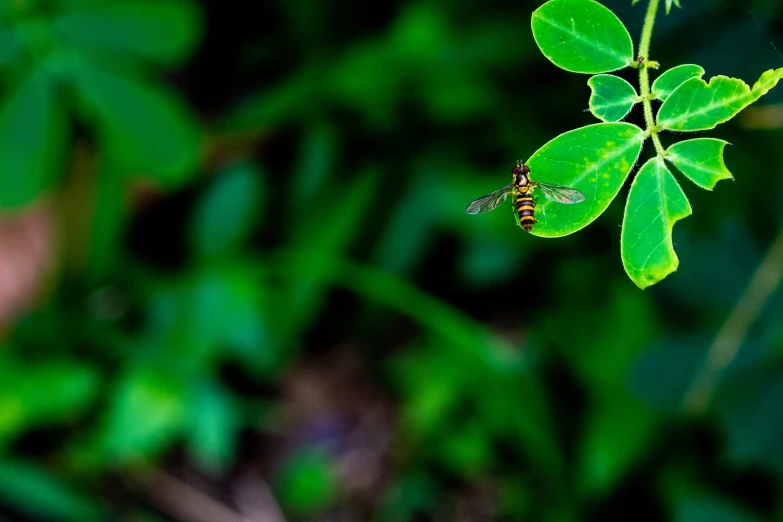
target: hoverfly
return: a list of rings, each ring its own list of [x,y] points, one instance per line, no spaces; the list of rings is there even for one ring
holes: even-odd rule
[[[569,204],[582,202],[586,199],[582,193],[574,189],[556,185],[534,182],[530,177],[530,168],[518,160],[516,165],[512,170],[513,180],[511,184],[486,195],[470,203],[466,210],[467,214],[477,214],[490,211],[498,207],[510,193],[516,197],[515,209],[518,214],[520,226],[526,231],[531,231],[536,221],[534,215],[535,202],[532,196],[534,190],[539,190],[548,198],[558,203]]]

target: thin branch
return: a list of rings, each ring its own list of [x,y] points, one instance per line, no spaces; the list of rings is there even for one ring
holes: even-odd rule
[[[649,60],[649,56],[652,34],[659,2],[659,0],[650,0],[646,15],[640,42],[639,53],[640,83],[640,92],[644,109],[645,120],[648,133],[652,139],[658,156],[662,157],[666,154],[658,135],[658,131],[652,108],[651,99],[651,93],[649,77],[649,68],[656,63]]]
[[[158,469],[151,471],[147,478],[142,481],[145,492],[160,508],[171,516],[184,522],[254,522],[241,515],[231,508],[173,476]],[[256,522],[268,522],[263,519]]]
[[[756,320],[770,296],[779,286],[783,277],[783,229],[782,228],[771,248],[752,278],[744,293],[738,301],[710,347],[704,365],[695,378],[684,399],[684,407],[686,411],[696,414],[702,413],[707,407],[715,390],[717,381],[722,373],[735,358],[747,335],[749,329]]]

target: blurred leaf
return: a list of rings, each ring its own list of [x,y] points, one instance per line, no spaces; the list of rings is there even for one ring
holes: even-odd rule
[[[753,103],[775,86],[783,75],[783,69],[765,71],[752,89],[741,80],[724,76],[713,77],[708,83],[699,78],[691,78],[678,87],[667,99],[659,109],[657,117],[658,124],[665,129],[676,131],[696,131],[714,129],[718,124],[728,121],[747,106]]]
[[[746,510],[738,506],[729,500],[710,494],[699,494],[684,498],[676,507],[673,520],[676,522],[755,522],[760,519],[754,516]]]
[[[400,87],[402,76],[386,74],[390,64],[397,63],[391,51],[387,46],[374,42],[358,44],[349,49],[331,72],[328,86],[333,99],[340,104],[353,108],[365,114],[373,125],[387,128],[394,120],[393,110],[401,94]]]
[[[326,122],[318,122],[308,128],[302,140],[298,157],[298,162],[294,169],[294,176],[291,181],[290,189],[291,197],[291,212],[301,216],[313,203],[318,193],[327,184],[329,177],[333,172],[335,158],[338,152],[338,143],[340,139],[334,126]]]
[[[2,454],[5,444],[25,426],[26,416],[26,405],[19,395],[15,386],[9,386],[9,380],[6,378],[4,383],[0,387],[0,454]]]
[[[331,268],[318,273],[295,270],[311,258],[310,250],[288,252],[276,261],[281,275],[311,278],[345,287],[368,299],[385,305],[416,320],[444,346],[449,347],[450,356],[469,361],[471,370],[466,374],[469,378],[471,395],[476,400],[497,401],[500,396],[509,408],[514,409],[508,402],[524,402],[525,408],[508,420],[507,409],[497,408],[503,413],[502,424],[504,432],[513,433],[515,443],[544,469],[554,474],[561,472],[562,459],[553,434],[554,430],[546,402],[545,393],[535,373],[525,365],[520,355],[507,344],[500,341],[480,324],[473,321],[445,303],[422,292],[405,281],[376,268],[359,266],[339,257],[323,258]],[[437,408],[447,408],[461,399],[456,395],[443,364],[439,363],[421,378],[427,388],[433,387],[432,404]],[[424,404],[421,411],[431,419],[437,418],[437,411],[427,412],[431,405]],[[486,389],[490,384],[498,386],[498,394],[484,397]],[[420,359],[402,367],[418,369],[421,365]]]
[[[200,18],[197,6],[188,0],[119,0],[119,1],[95,3],[75,7],[58,16],[55,20],[56,29],[68,40],[91,51],[98,51],[107,55],[124,52],[164,64],[176,64],[187,58],[200,36]]]
[[[4,441],[19,434],[22,430],[40,426],[47,426],[66,420],[76,418],[91,406],[98,390],[99,380],[98,374],[92,367],[74,362],[66,361],[46,360],[22,369],[17,362],[9,358],[3,361],[3,369],[0,373],[0,439],[0,449]]]
[[[526,163],[530,168],[532,181],[566,186],[582,192],[586,198],[584,202],[566,205],[539,197],[536,202],[536,217],[539,222],[530,233],[543,237],[560,237],[576,232],[589,224],[602,214],[616,196],[638,157],[644,140],[643,132],[639,127],[625,123],[602,123],[588,126],[562,134],[541,147]]]
[[[263,130],[294,120],[304,119],[312,113],[316,104],[320,101],[320,90],[324,74],[319,66],[305,66],[275,86],[266,86],[259,92],[255,93],[240,101],[235,108],[231,110],[223,117],[221,127],[230,132],[245,132]]]
[[[672,231],[674,224],[692,213],[691,207],[683,191],[666,166],[662,158],[657,157],[648,161],[639,172],[633,182],[627,201],[621,236],[621,247],[623,264],[629,276],[639,288],[643,289],[660,281],[677,269],[679,262],[672,243]]]
[[[697,185],[711,191],[721,179],[734,179],[724,163],[723,152],[727,142],[720,140],[708,138],[701,138],[678,142],[667,149],[665,158],[676,165],[678,169]]]
[[[699,238],[695,229],[682,230],[678,244],[678,255],[683,261],[676,274],[677,284],[665,287],[670,292],[674,292],[679,296],[678,300],[690,309],[697,309],[702,313],[718,313],[712,321],[713,325],[723,318],[747,286],[749,275],[757,268],[762,256],[756,239],[737,218],[728,218],[718,229],[703,237]],[[731,190],[728,195],[730,200],[737,195]],[[722,212],[725,208],[725,202],[717,211]],[[708,263],[698,261],[708,259]],[[709,343],[708,338],[704,342]]]
[[[0,65],[4,65],[17,56],[22,49],[21,44],[17,35],[10,26],[6,26],[4,23],[0,23]]]
[[[324,291],[322,281],[335,271],[331,257],[346,250],[354,239],[357,231],[366,225],[366,214],[371,208],[381,172],[378,168],[372,166],[361,169],[355,176],[353,183],[346,187],[341,187],[334,184],[319,199],[332,202],[320,212],[316,234],[311,214],[301,214],[293,233],[292,244],[308,250],[307,258],[296,258],[284,269],[298,284],[284,288],[284,293],[269,311],[274,318],[270,323],[280,328],[279,335],[281,339],[293,339],[297,332],[310,322],[322,303]]]
[[[236,454],[236,444],[240,422],[240,414],[232,396],[224,389],[211,382],[203,382],[196,385],[190,408],[190,428],[188,432],[188,440],[190,451],[201,468],[214,474],[222,471],[232,464]]]
[[[625,80],[616,76],[603,74],[593,76],[588,80],[588,84],[591,88],[592,92],[589,103],[590,109],[593,115],[605,122],[616,122],[622,120],[639,100],[635,88]]]
[[[456,429],[452,435],[443,439],[443,444],[435,450],[442,455],[443,462],[459,476],[469,480],[479,479],[494,463],[491,436],[478,420]]]
[[[768,361],[762,361],[756,365],[727,377],[721,384],[715,400],[715,407],[727,438],[726,456],[738,465],[754,465],[783,470],[783,411],[779,408],[783,397],[783,380],[781,376],[779,364],[772,364]]]
[[[406,5],[390,31],[388,46],[394,50],[395,55],[400,57],[403,62],[422,67],[431,67],[437,62],[439,57],[452,40],[450,28],[445,16],[445,11],[436,4],[428,2],[419,2]]]
[[[625,281],[615,281],[609,284],[602,279],[591,285],[585,281],[593,279],[579,260],[563,266],[557,293],[564,293],[567,289],[581,285],[582,297],[571,294],[572,306],[563,309],[557,314],[544,314],[533,333],[533,339],[539,343],[554,342],[585,388],[601,405],[616,398],[623,400],[628,389],[628,376],[640,353],[657,335],[660,321],[654,304]],[[613,325],[613,329],[595,330],[595,324],[603,321]],[[563,328],[562,324],[568,324],[570,328]]]
[[[395,205],[391,216],[387,221],[386,229],[376,243],[376,256],[381,267],[395,274],[402,274],[409,273],[433,232],[433,221],[437,209],[433,208],[432,201],[436,201],[441,193],[442,181],[429,175],[415,176],[410,186],[401,200]]]
[[[379,515],[380,522],[414,521],[417,514],[426,512],[437,502],[438,488],[436,482],[428,475],[421,471],[412,471],[395,478],[390,487],[386,489]]]
[[[497,495],[500,515],[508,516],[510,520],[524,520],[530,517],[531,512],[536,504],[534,488],[530,487],[524,480],[517,476],[503,477],[499,482]]]
[[[513,277],[514,273],[524,266],[520,261],[520,255],[507,244],[490,237],[475,237],[468,240],[466,246],[466,252],[462,257],[460,263],[460,276],[469,284],[482,287],[500,283]]]
[[[545,56],[557,66],[572,72],[585,73],[605,73],[626,67],[633,62],[633,43],[627,30],[614,13],[594,0],[550,0],[534,11],[532,18],[532,30],[537,44]]]
[[[418,438],[427,439],[437,435],[439,430],[446,424],[446,419],[450,418],[455,408],[464,400],[456,391],[467,392],[461,378],[462,365],[458,360],[446,365],[438,364],[438,352],[430,348],[425,352],[421,351],[426,347],[415,344],[412,350],[393,359],[394,380],[406,395],[401,408],[401,421],[408,431],[412,433]],[[442,448],[434,448],[435,452],[442,451]]]
[[[95,500],[84,497],[73,491],[67,482],[61,481],[49,472],[31,463],[15,460],[0,460],[0,498],[30,516],[47,520],[85,522],[106,520],[106,515]]]
[[[669,69],[664,72],[653,82],[651,90],[654,95],[663,102],[681,85],[686,81],[692,78],[701,78],[704,73],[704,69],[699,65],[686,64]]]
[[[184,433],[186,425],[186,411],[182,388],[169,377],[151,368],[141,367],[128,372],[120,378],[112,394],[109,408],[106,414],[103,434],[103,447],[110,462],[126,464],[158,454],[177,438]]]
[[[282,502],[296,512],[301,513],[313,513],[328,506],[336,499],[337,491],[336,475],[332,463],[327,455],[317,451],[301,451],[287,458],[279,475],[278,485]]]
[[[259,215],[263,196],[261,174],[256,166],[246,163],[233,165],[218,174],[209,188],[197,203],[190,226],[190,241],[193,251],[198,255],[207,257],[225,253],[237,247],[248,238],[258,224],[257,219]]]
[[[144,81],[118,76],[82,62],[78,70],[80,77],[79,88],[84,100],[100,127],[102,137],[115,163],[127,172],[149,176],[167,187],[177,187],[194,175],[201,155],[202,136],[199,126],[185,104],[174,94],[160,87]]]
[[[91,405],[99,389],[99,375],[94,368],[73,362],[65,362],[46,361],[37,364],[26,371],[24,377],[20,380],[21,388],[19,392],[27,404],[27,414],[32,422],[51,422],[75,417]]]
[[[0,206],[14,207],[30,203],[51,186],[61,171],[64,159],[68,130],[65,114],[51,90],[45,75],[40,71],[32,74],[6,99],[0,109]]]
[[[684,397],[694,379],[697,370],[701,368],[709,338],[705,337],[688,338],[681,337],[676,339],[665,339],[658,342],[640,356],[629,376],[632,389],[649,405],[661,413],[672,414],[681,412]]]
[[[274,359],[267,342],[267,334],[263,308],[265,293],[258,267],[251,263],[228,262],[205,265],[180,279],[155,289],[148,308],[149,316],[148,334],[154,346],[158,346],[178,372],[189,376],[201,374],[221,356],[232,354],[250,369],[258,370],[268,367]]]
[[[583,489],[592,494],[604,494],[616,486],[637,462],[647,455],[650,443],[654,440],[655,418],[647,408],[636,401],[621,395],[616,395],[604,403],[591,410],[587,417],[587,428],[580,445],[579,474]]]

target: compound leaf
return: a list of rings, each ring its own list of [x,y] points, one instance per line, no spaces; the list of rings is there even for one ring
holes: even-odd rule
[[[722,140],[710,138],[701,138],[680,142],[670,147],[666,153],[666,159],[674,163],[680,171],[695,183],[704,189],[712,190],[719,180],[732,179],[733,177],[726,167],[723,156],[723,152],[727,142]]]
[[[532,16],[532,29],[535,40],[544,55],[557,66],[572,72],[593,74],[614,71],[625,67],[633,62],[633,44],[627,29],[611,10],[592,0],[550,0],[535,11]]]
[[[570,187],[584,193],[586,201],[568,205],[551,201],[534,192],[536,200],[536,217],[538,222],[531,233],[543,237],[561,237],[580,230],[601,215],[615,197],[638,158],[644,139],[643,131],[639,127],[625,123],[601,123],[570,131],[557,137],[540,148],[526,163],[531,168],[531,180]]]
[[[658,282],[677,269],[679,261],[672,246],[672,229],[675,222],[691,214],[691,207],[684,193],[660,157],[656,157],[649,160],[638,173],[631,187],[626,207],[621,236],[621,250],[624,267],[630,278],[642,289]]]
[[[624,79],[611,75],[595,75],[588,80],[588,84],[591,88],[592,92],[589,103],[590,109],[593,115],[606,122],[617,122],[624,118],[638,101],[638,96],[633,86]]]
[[[669,96],[673,92],[686,81],[692,78],[701,78],[704,74],[704,70],[701,66],[690,64],[685,64],[673,68],[666,71],[657,78],[652,86],[652,92],[656,97],[662,101],[666,101]]]
[[[724,76],[713,77],[708,83],[698,78],[691,78],[678,87],[661,106],[658,115],[658,123],[662,128],[677,131],[692,131],[709,130],[732,118],[744,108],[757,100],[775,86],[783,76],[783,68],[764,72],[752,89],[741,80]]]

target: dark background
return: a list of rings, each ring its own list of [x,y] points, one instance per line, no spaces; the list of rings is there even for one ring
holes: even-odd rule
[[[711,194],[679,178],[695,212],[674,228],[680,271],[642,292],[624,274],[618,244],[627,185],[603,216],[579,233],[553,241],[530,236],[516,227],[508,209],[474,217],[463,214],[468,202],[509,182],[511,166],[562,132],[596,122],[588,108],[587,76],[563,72],[541,56],[528,24],[538,1],[292,1],[1,0],[0,5],[0,394],[0,521],[323,521],[650,520],[737,522],[783,518],[783,326],[779,283],[783,252],[766,259],[771,272],[740,299],[781,230],[783,89],[774,90],[736,119],[705,135],[729,140],[725,161],[737,180],[720,183]],[[688,62],[753,83],[764,70],[783,66],[770,40],[783,46],[783,10],[778,1],[682,1],[683,8],[659,14],[650,57],[666,68]],[[638,42],[646,1],[605,0]],[[729,358],[705,374],[703,360],[729,342]],[[685,399],[702,382],[713,382],[702,402]],[[740,302],[739,320],[721,328]],[[633,70],[618,73],[636,85]],[[628,121],[641,123],[637,106]]]

